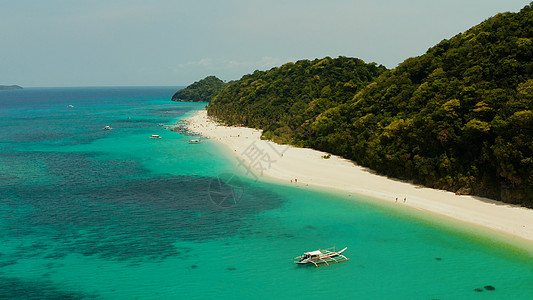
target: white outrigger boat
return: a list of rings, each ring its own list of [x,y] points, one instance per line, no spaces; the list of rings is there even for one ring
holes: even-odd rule
[[[304,264],[311,263],[315,265],[315,267],[320,267],[334,264],[342,262],[349,260],[350,259],[345,256],[341,254],[348,248],[346,247],[339,251],[335,251],[335,247],[331,247],[331,248],[315,250],[315,251],[306,252],[302,255],[294,258],[295,260],[294,262],[298,264]]]

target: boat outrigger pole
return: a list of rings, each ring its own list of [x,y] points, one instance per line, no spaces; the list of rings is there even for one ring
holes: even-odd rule
[[[331,247],[333,248],[321,249],[317,250],[308,252],[306,252],[302,255],[294,258],[296,260],[295,263],[300,264],[305,264],[310,263],[317,267],[327,266],[349,260],[350,259],[345,256],[341,254],[348,248],[346,247],[339,251],[335,251],[335,247]]]

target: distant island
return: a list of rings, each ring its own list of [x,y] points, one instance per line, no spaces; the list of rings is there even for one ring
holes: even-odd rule
[[[172,97],[172,101],[199,102],[210,102],[214,96],[218,94],[226,85],[223,81],[218,78],[214,76],[209,76],[188,86],[185,88],[176,92]]]
[[[0,85],[0,90],[12,90],[23,89],[23,88],[17,85]]]
[[[452,191],[456,193],[481,196],[529,207],[533,207],[533,29],[533,3],[526,6],[518,13],[501,13],[462,33],[442,41],[420,56],[409,58],[392,70],[376,64],[346,57],[303,60],[266,71],[257,71],[228,84],[215,95],[208,106],[208,115],[223,123],[263,129],[263,138],[278,142],[317,149],[344,157],[381,174],[436,188]]]

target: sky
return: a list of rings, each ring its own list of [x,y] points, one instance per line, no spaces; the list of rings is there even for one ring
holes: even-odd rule
[[[16,84],[25,87],[113,86],[185,86],[212,74],[226,81],[235,80],[256,70],[265,70],[302,59],[345,56],[359,58],[368,63],[375,62],[392,69],[407,58],[424,54],[428,49],[442,40],[450,38],[500,12],[517,12],[531,1],[527,0],[300,0],[153,0],[146,1],[129,0],[0,0],[0,84]]]

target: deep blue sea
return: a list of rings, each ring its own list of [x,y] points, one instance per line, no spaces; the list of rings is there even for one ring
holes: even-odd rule
[[[470,299],[533,299],[533,251],[527,247],[485,231],[359,196],[248,178],[235,159],[214,141],[204,140],[198,144],[189,144],[190,136],[168,130],[158,124],[171,125],[204,107],[205,103],[177,103],[169,100],[178,87],[95,87],[91,88],[33,88],[0,92],[0,299]],[[298,266],[291,259],[306,251],[334,246],[347,248],[349,261],[322,268]],[[150,139],[153,134],[161,135],[161,139]]]

